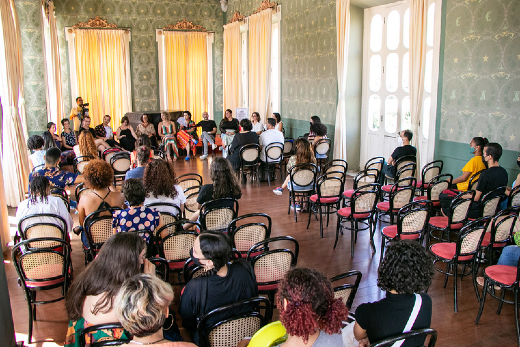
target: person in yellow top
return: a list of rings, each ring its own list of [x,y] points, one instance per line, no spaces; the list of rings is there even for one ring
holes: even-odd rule
[[[454,188],[456,187],[460,191],[467,191],[470,178],[475,174],[480,171],[486,169],[486,167],[482,159],[483,148],[488,142],[487,138],[478,137],[474,137],[470,143],[470,151],[474,156],[466,164],[462,169],[462,175],[456,178],[452,182],[452,187]]]
[[[73,130],[75,131],[79,131],[81,127],[82,117],[83,100],[81,96],[80,96],[76,98],[77,107],[73,107],[71,110],[69,118],[71,122]]]

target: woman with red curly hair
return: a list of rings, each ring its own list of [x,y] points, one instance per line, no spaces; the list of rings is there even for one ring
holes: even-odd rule
[[[341,333],[342,323],[347,317],[348,311],[341,299],[335,299],[333,290],[330,282],[323,273],[317,270],[308,268],[294,268],[287,272],[284,278],[279,284],[277,298],[277,306],[280,310],[280,320],[286,329],[288,336],[287,340],[279,346],[304,346],[321,347],[342,346],[343,342]]]

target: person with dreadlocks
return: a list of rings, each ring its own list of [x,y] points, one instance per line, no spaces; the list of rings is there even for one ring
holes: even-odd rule
[[[251,265],[241,258],[229,264],[232,252],[231,242],[228,236],[220,232],[205,231],[201,233],[194,242],[192,253],[193,262],[204,267],[205,272],[202,276],[191,279],[187,284],[180,299],[179,310],[183,322],[182,326],[190,332],[194,342],[198,345],[199,337],[197,333],[197,318],[210,311],[222,306],[253,297],[258,295],[257,282]],[[207,322],[209,326],[230,316],[250,311],[251,307],[246,305],[223,315],[217,315]]]
[[[63,200],[59,197],[50,195],[50,190],[51,188],[49,179],[44,176],[37,176],[32,179],[30,185],[29,198],[21,202],[18,206],[16,213],[16,217],[17,221],[28,215],[39,214],[54,214],[63,218],[67,224],[67,232],[72,231],[73,222],[72,218]],[[51,217],[40,217],[37,219],[31,219],[28,223],[49,223],[61,225],[59,221]],[[22,224],[22,229],[26,227],[25,223]]]

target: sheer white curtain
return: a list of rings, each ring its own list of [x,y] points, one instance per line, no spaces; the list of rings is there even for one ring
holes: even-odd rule
[[[347,160],[347,135],[346,112],[346,100],[347,78],[348,55],[350,23],[350,0],[336,0],[337,51],[337,68],[338,90],[338,101],[335,127],[334,146],[334,158]]]
[[[423,102],[424,80],[426,53],[427,12],[428,8],[428,0],[410,0],[410,91],[410,99],[411,121],[412,131],[416,140],[415,145],[417,149],[417,163],[420,164],[420,128],[419,124],[421,117]]]
[[[15,207],[24,199],[27,190],[29,170],[26,143],[27,135],[23,93],[23,72],[20,28],[15,7],[14,0],[1,0],[0,5],[1,26],[0,49],[0,97],[2,104],[3,121],[2,126],[2,167],[4,168],[3,177],[4,188],[0,194],[0,204]],[[1,194],[5,194],[5,204],[2,200]]]

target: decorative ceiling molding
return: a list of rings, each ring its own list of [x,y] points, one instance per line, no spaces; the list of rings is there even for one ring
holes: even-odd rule
[[[112,23],[108,23],[107,20],[101,19],[99,15],[94,18],[90,18],[87,22],[82,22],[78,23],[71,28],[76,29],[111,29],[118,28],[116,24]]]
[[[194,25],[193,22],[189,22],[185,19],[183,20],[178,22],[175,25],[171,24],[163,28],[163,30],[172,31],[172,30],[189,31],[198,31],[207,32],[207,29],[200,25]]]
[[[240,14],[240,12],[238,11],[236,11],[233,16],[231,20],[231,21],[228,22],[228,24],[235,23],[233,22],[241,21],[245,20],[245,16]]]
[[[263,0],[260,6],[254,13],[255,14],[260,12],[264,10],[271,9],[276,10],[278,4],[276,3],[271,3],[270,0]]]

